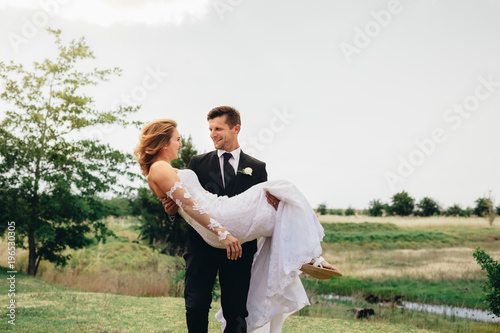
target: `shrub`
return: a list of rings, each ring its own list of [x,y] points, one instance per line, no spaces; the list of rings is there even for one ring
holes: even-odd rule
[[[325,215],[326,213],[326,203],[323,203],[319,204],[319,205],[317,209],[317,213],[319,213],[321,215]]]
[[[345,216],[351,216],[355,215],[355,211],[352,207],[348,207],[345,211],[345,213],[344,211]]]
[[[427,217],[430,216],[439,215],[440,213],[440,209],[438,203],[434,200],[428,197],[423,197],[417,205],[418,211],[417,209],[416,215]]]
[[[394,214],[402,216],[407,216],[412,214],[414,208],[414,204],[415,200],[409,196],[407,192],[403,191],[401,192],[396,194],[392,197],[392,201],[391,210],[392,210]]]
[[[473,256],[481,267],[481,270],[485,270],[487,273],[487,278],[486,283],[482,287],[485,293],[486,299],[489,305],[490,311],[497,316],[500,316],[500,264],[478,247],[473,254]]]
[[[335,215],[342,216],[343,214],[343,210],[341,209],[329,209],[329,214],[331,215]]]
[[[473,213],[473,209],[470,207],[465,208],[467,209],[462,210],[462,211],[460,215],[460,216],[465,217],[471,217]]]
[[[384,205],[383,203],[383,210],[386,212],[384,213],[388,216],[392,216],[395,215],[395,214],[390,204],[385,203]]]
[[[380,202],[382,201],[375,199],[377,200],[373,200],[369,203],[368,214],[370,216],[382,216],[383,214],[384,205]]]

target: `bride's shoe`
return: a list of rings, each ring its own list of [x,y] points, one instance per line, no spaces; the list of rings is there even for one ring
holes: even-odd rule
[[[321,256],[313,259],[313,262],[303,265],[300,270],[312,277],[319,279],[329,279],[333,277],[341,277],[342,273],[334,267],[333,269],[324,268],[322,263],[327,261]]]

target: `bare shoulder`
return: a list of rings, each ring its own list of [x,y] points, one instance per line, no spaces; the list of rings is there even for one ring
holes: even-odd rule
[[[153,180],[153,181],[159,177],[163,177],[167,175],[172,173],[176,173],[175,169],[168,163],[164,161],[157,161],[151,165],[148,178]]]

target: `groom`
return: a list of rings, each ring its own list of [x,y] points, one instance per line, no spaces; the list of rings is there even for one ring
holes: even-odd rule
[[[247,332],[245,319],[248,315],[246,306],[253,258],[257,248],[257,241],[255,240],[242,244],[242,257],[236,260],[227,259],[227,249],[219,249],[209,246],[193,228],[189,226],[187,245],[187,251],[184,256],[186,263],[185,292],[186,320],[189,332],[194,333],[208,332],[208,316],[212,298],[212,292],[216,276],[218,271],[221,290],[221,303],[226,324],[225,333]],[[226,106],[221,106],[213,109],[208,113],[207,118],[209,124],[210,136],[217,150],[192,157],[188,168],[194,171],[197,175],[201,184],[206,190],[219,196],[226,195],[230,197],[241,193],[253,186],[267,180],[266,164],[242,152],[238,142],[238,136],[241,125],[240,114],[236,109]],[[276,210],[279,203],[278,199],[268,193],[268,201]],[[176,212],[175,203],[164,203],[168,214]]]

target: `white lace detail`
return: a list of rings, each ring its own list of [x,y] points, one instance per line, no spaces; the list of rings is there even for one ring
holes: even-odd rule
[[[178,208],[182,208],[182,204],[181,200],[177,199],[175,201],[177,205],[178,206],[180,207]]]
[[[173,192],[177,189],[182,189],[182,183],[180,182],[176,182],[172,188],[166,193],[167,196],[173,199]]]
[[[184,195],[184,198],[188,199],[191,198],[191,195],[186,191]]]
[[[209,223],[208,228],[211,230],[215,230],[215,228],[223,228],[223,227],[219,222],[212,218],[210,220],[210,225]]]
[[[193,210],[199,212],[199,214],[207,214],[207,213],[199,203],[195,202],[193,206]]]
[[[218,235],[219,241],[225,240],[229,234],[229,233],[226,229],[224,232],[220,231],[219,230]]]

